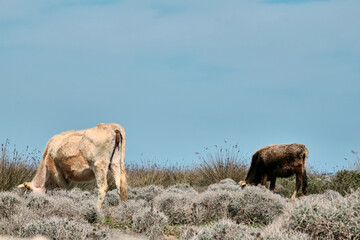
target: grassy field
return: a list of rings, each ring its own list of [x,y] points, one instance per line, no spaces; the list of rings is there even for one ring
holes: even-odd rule
[[[279,179],[274,193],[263,187],[240,188],[236,182],[245,179],[249,160],[241,157],[237,146],[218,147],[199,156],[200,164],[191,168],[176,166],[161,167],[151,162],[145,162],[140,165],[128,165],[129,201],[125,204],[121,202],[115,190],[109,190],[102,212],[95,211],[96,194],[94,194],[94,183],[74,184],[71,191],[59,190],[50,191],[47,195],[36,195],[13,190],[15,186],[32,178],[42,154],[37,151],[25,151],[20,153],[7,142],[1,146],[0,173],[0,235],[20,237],[32,237],[36,235],[43,235],[55,239],[115,239],[120,232],[133,232],[140,233],[150,239],[360,239],[360,177],[359,160],[354,152],[355,164],[353,169],[341,170],[334,174],[320,174],[311,170],[309,174],[309,195],[295,200],[289,199],[295,184],[295,178]]]

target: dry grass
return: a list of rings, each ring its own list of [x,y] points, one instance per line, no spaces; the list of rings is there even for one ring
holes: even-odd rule
[[[127,167],[127,171],[128,183],[131,187],[140,187],[152,185],[160,185],[166,187],[179,183],[187,183],[191,185],[199,185],[200,177],[201,177],[199,171],[195,168],[190,168],[183,166],[160,166],[156,163],[149,161],[145,162],[142,162],[142,164],[131,164]]]
[[[15,146],[11,147],[10,143],[8,140],[3,144],[1,144],[0,167],[0,191],[5,191],[9,190],[18,185],[33,178],[36,170],[39,164],[40,156],[41,156],[39,151],[34,151],[30,152],[27,148],[25,151],[21,152],[17,151]]]
[[[176,184],[189,184],[194,187],[205,187],[214,183],[219,183],[222,179],[229,178],[239,181],[245,179],[247,171],[247,166],[245,158],[240,157],[240,148],[236,145],[231,146],[215,146],[213,150],[206,149],[204,153],[197,152],[199,159],[200,165],[194,166],[190,168],[183,166],[160,166],[156,163],[149,161],[144,161],[140,164],[130,164],[127,169],[129,185],[133,187],[141,187],[154,184],[157,185],[161,185],[165,187]]]

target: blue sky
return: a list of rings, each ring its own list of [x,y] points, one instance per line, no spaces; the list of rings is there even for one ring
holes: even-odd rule
[[[360,101],[360,14],[360,0],[303,1],[268,0],[216,1],[69,1],[0,1],[0,105],[1,109],[0,128],[0,142],[10,139],[17,147],[43,150],[48,140],[55,134],[71,129],[86,129],[102,122],[115,122],[123,125],[127,133],[126,161],[139,163],[141,159],[171,164],[197,164],[197,152],[202,152],[204,148],[223,144],[225,139],[231,144],[238,144],[244,156],[249,159],[256,150],[265,145],[297,142],[305,144],[310,150],[309,165],[320,171],[333,171],[351,165],[353,158],[351,150],[359,151],[360,121],[359,105]]]

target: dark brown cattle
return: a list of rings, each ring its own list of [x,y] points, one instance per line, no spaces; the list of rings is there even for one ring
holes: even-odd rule
[[[270,145],[257,150],[253,155],[251,165],[245,180],[240,182],[240,185],[245,186],[246,184],[255,185],[259,184],[265,185],[267,181],[270,181],[270,190],[274,190],[277,176],[278,177],[286,178],[296,174],[296,186],[292,198],[295,198],[300,186],[302,186],[302,193],[304,196],[307,192],[307,184],[306,165],[308,154],[308,149],[302,144],[295,143],[291,144]]]

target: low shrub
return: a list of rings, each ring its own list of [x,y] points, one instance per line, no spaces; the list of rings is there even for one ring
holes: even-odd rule
[[[142,211],[142,209],[149,207],[149,204],[145,201],[141,199],[139,200],[129,200],[125,203],[120,204],[114,207],[108,206],[103,208],[102,213],[98,220],[99,222],[103,224],[108,225],[114,228],[126,229],[130,229],[133,223],[133,217],[138,211]]]
[[[154,209],[147,207],[149,208],[141,209],[141,211],[137,211],[134,215],[132,219],[132,229],[136,232],[140,233],[144,232],[148,235],[152,234],[152,236],[156,235],[160,235],[168,224],[168,219],[163,213],[158,211],[154,211]]]
[[[39,234],[43,234],[55,239],[66,239],[70,236],[76,236],[72,239],[85,239],[84,236],[96,235],[104,236],[97,231],[93,232],[93,228],[89,223],[95,222],[98,216],[94,206],[95,202],[90,200],[80,202],[66,196],[62,196],[57,193],[52,193],[50,190],[49,194],[37,194],[31,193],[20,196],[16,193],[0,192],[0,235],[8,235],[26,237],[31,237]],[[71,195],[71,191],[66,194]],[[46,219],[53,219],[48,221]]]
[[[196,237],[193,239],[198,240],[236,240],[251,239],[255,240],[256,239],[260,239],[260,233],[256,230],[250,227],[243,224],[236,224],[231,221],[227,220],[217,222],[213,223],[199,230]]]
[[[121,200],[120,201],[120,197],[118,193],[117,189],[113,189],[113,190],[107,192],[104,202],[104,206],[118,206]]]
[[[63,198],[67,198],[72,200],[75,202],[94,201],[96,201],[96,196],[88,191],[77,188],[74,188],[69,190],[63,189],[57,189],[50,191],[47,192],[46,195]]]
[[[164,191],[164,188],[161,186],[150,185],[142,188],[134,188],[129,191],[128,192],[128,198],[131,199],[136,199],[134,200],[142,199],[148,201],[148,202],[151,201],[158,195]]]
[[[195,195],[199,193],[192,187],[188,184],[176,184],[167,188],[166,191],[168,193],[173,193],[186,194],[190,194]]]
[[[16,209],[15,207],[19,202],[20,204],[21,200],[16,194],[7,192],[0,192],[0,219],[3,219],[8,218],[15,213]]]
[[[211,191],[220,191],[218,190],[225,191],[223,190],[230,191],[241,191],[242,189],[239,184],[232,179],[231,178],[227,178],[222,180],[218,183],[217,183],[209,185],[208,190]]]
[[[232,194],[227,191],[206,191],[198,196],[193,203],[193,218],[192,222],[196,224],[203,223],[207,223],[220,220],[222,219],[226,219],[228,215],[228,206],[232,198]]]
[[[308,195],[315,194],[321,194],[325,192],[327,190],[331,189],[332,181],[333,181],[333,177],[329,175],[324,174],[320,175],[314,174],[315,175],[309,174],[308,175]],[[294,182],[294,187],[292,188],[295,188],[295,179]]]
[[[312,239],[308,235],[294,231],[276,231],[266,230],[258,228],[254,228],[244,224],[235,224],[234,222],[227,220],[221,220],[223,221],[216,222],[202,228],[198,228],[196,232],[191,234],[191,239],[189,235],[185,230],[180,239],[209,240],[256,240],[260,239],[265,240],[308,240]]]
[[[267,225],[273,221],[276,217],[282,214],[287,204],[286,200],[280,196],[271,192],[267,189],[263,187],[249,187],[251,188],[246,188],[242,191],[233,195],[233,198],[228,207],[230,217],[238,223],[243,223],[248,224],[254,226],[258,226]]]
[[[41,194],[30,193],[25,199],[24,203],[27,208],[31,210],[37,214],[41,217],[48,217],[53,216],[62,217],[75,220],[86,220],[93,223],[96,218],[96,213],[95,200],[91,200],[75,201],[74,198],[70,198],[67,196],[62,196],[58,194],[53,194],[49,195]]]
[[[71,239],[77,240],[80,239],[87,239],[91,238],[96,239],[106,239],[106,229],[99,230],[88,224],[82,222],[70,220],[56,217],[52,217],[48,219],[36,220],[28,223],[23,226],[20,231],[20,237],[32,237],[36,235],[44,235],[49,237],[52,239],[66,240]]]
[[[161,211],[167,216],[169,220],[169,224],[184,224],[193,222],[194,210],[193,201],[198,195],[198,193],[188,185],[182,185],[178,184],[170,187],[163,192],[158,196],[154,198],[154,206]]]
[[[19,236],[19,232],[22,226],[30,221],[34,219],[38,219],[38,215],[37,215],[27,208],[22,198],[18,196],[14,193],[6,192],[0,192],[0,235],[6,235]]]
[[[242,190],[237,183],[231,179],[227,178],[228,179],[221,180],[220,183],[209,185],[208,190],[202,193],[195,199],[193,204],[194,208],[194,223],[205,223],[215,221],[222,219],[226,219],[228,216],[228,206],[231,201],[233,197],[234,192],[238,192]]]
[[[356,171],[342,170],[338,172],[337,172],[335,177],[333,180],[331,185],[331,189],[337,191],[343,195],[350,193],[355,190],[359,189],[360,187],[360,171]]]
[[[321,195],[313,195],[306,198],[302,199],[296,203],[288,224],[291,229],[304,232],[315,238],[328,239],[360,239],[360,190],[357,191],[349,195],[342,197],[339,193],[332,191],[328,191]]]

